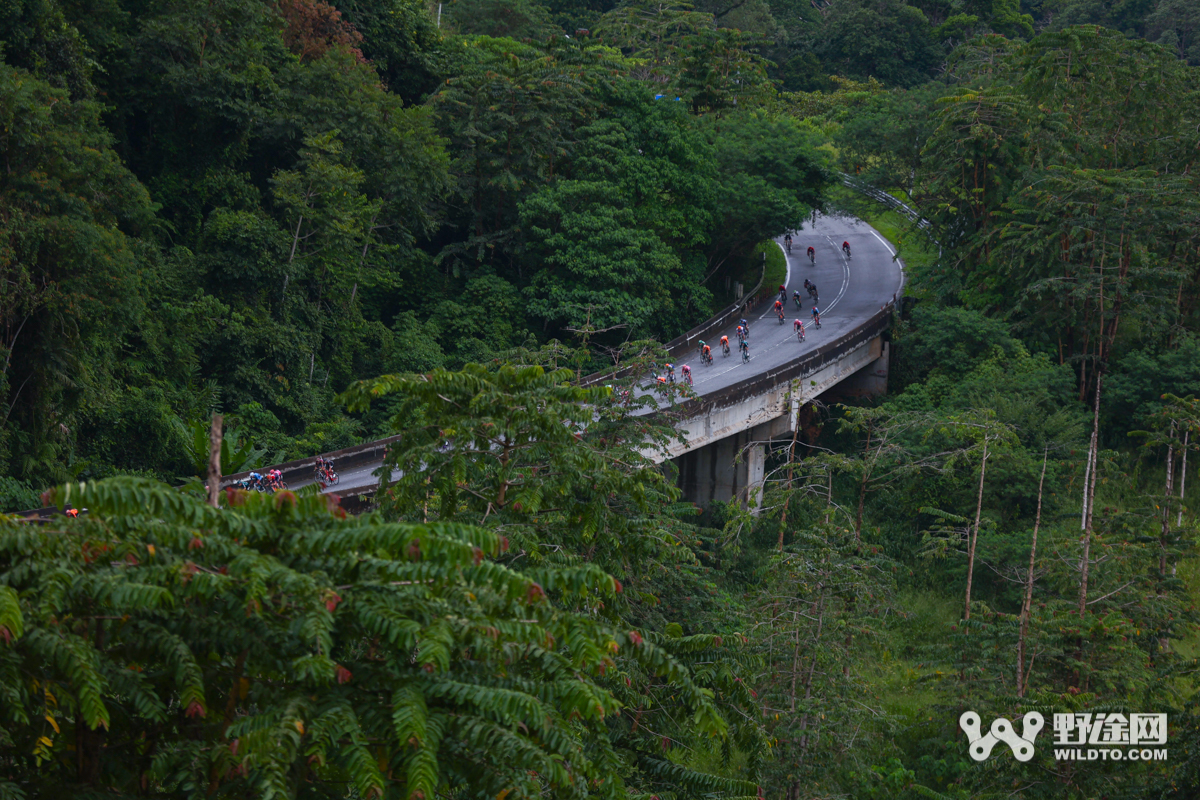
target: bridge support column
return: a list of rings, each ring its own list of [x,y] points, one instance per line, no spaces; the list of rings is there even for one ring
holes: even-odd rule
[[[683,499],[705,508],[718,501],[723,502],[734,500],[756,510],[761,506],[765,473],[767,441],[757,434],[767,433],[771,425],[762,425],[748,431],[743,431],[687,452],[675,459],[678,469],[678,484],[683,491]]]
[[[888,377],[890,362],[890,346],[888,342],[877,339],[872,345],[871,351],[872,361],[823,394],[823,399],[829,401],[856,400],[866,397],[877,397],[887,393]]]

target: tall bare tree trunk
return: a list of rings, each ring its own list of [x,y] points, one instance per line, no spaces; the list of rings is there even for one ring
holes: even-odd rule
[[[1094,401],[1093,429],[1089,449],[1089,457],[1093,466],[1085,484],[1083,534],[1080,568],[1080,577],[1078,613],[1081,620],[1086,610],[1090,564],[1090,547],[1093,531],[1093,508],[1098,465],[1099,414],[1102,385],[1102,372],[1098,369],[1096,373],[1096,391]]]
[[[985,432],[981,465],[981,471],[978,490],[976,514],[972,531],[970,535],[968,546],[968,572],[966,585],[964,619],[970,621],[970,607],[973,578],[973,570],[977,540],[981,521],[982,498],[985,482],[986,466],[989,455],[987,434]]]
[[[1174,441],[1176,426],[1175,422],[1172,422],[1166,462],[1166,474],[1162,514],[1162,520],[1160,536],[1160,557],[1159,561],[1160,577],[1166,575],[1167,548],[1169,535],[1170,521],[1170,507],[1172,499],[1174,486]]]
[[[790,493],[793,485],[795,452],[799,428],[799,422],[797,418],[794,428],[793,438],[789,454],[788,477],[787,487],[788,495],[785,499],[780,525],[780,530],[778,542],[778,549],[782,555],[784,543],[785,529],[788,507],[790,500]]]
[[[1044,481],[1048,458],[1048,447],[1044,452],[1043,466],[1040,479],[1035,524],[1032,536],[1029,564],[1026,580],[1025,594],[1022,609],[1018,642],[1017,665],[1017,697],[1024,697],[1027,690],[1028,677],[1025,672],[1025,661],[1027,637],[1030,620],[1037,544],[1042,506]]]
[[[293,263],[299,240],[301,226],[304,218],[303,215],[299,216],[289,256],[285,270],[285,279],[282,290],[282,294],[286,296],[286,292],[290,278],[291,267]]]
[[[1185,495],[1185,488],[1187,469],[1187,458],[1189,442],[1190,430],[1185,427],[1182,451],[1182,456],[1179,497],[1180,502],[1177,519],[1176,523],[1177,527],[1182,525],[1183,506]]]
[[[867,430],[867,437],[864,450],[863,475],[860,483],[858,503],[855,527],[855,539],[856,543],[860,541],[865,499],[869,475],[869,471],[868,467],[870,456],[870,449],[873,430],[873,425],[868,421]]]
[[[221,456],[223,415],[213,413],[210,431],[210,458],[208,472],[208,504],[215,508],[219,507],[219,486],[221,478]]]

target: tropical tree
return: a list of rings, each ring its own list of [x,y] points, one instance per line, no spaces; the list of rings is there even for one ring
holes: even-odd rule
[[[707,734],[723,735],[726,724],[687,668],[648,638],[568,606],[610,600],[621,593],[621,585],[593,564],[515,569],[496,562],[506,546],[498,531],[451,523],[390,523],[375,515],[348,517],[329,497],[227,493],[221,509],[155,482],[127,478],[57,487],[47,500],[86,507],[88,515],[44,529],[6,518],[0,526],[0,729],[11,750],[0,771],[8,796],[47,796],[81,786],[93,791],[179,795],[285,797],[428,797],[444,792],[531,797],[624,797],[630,772],[615,750],[609,724],[624,703],[597,682],[623,660],[620,679],[671,687],[674,705]],[[710,778],[706,790],[750,794],[754,787]]]

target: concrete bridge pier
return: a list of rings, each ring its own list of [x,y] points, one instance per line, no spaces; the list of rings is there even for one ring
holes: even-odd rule
[[[678,469],[678,485],[683,491],[683,499],[706,509],[715,501],[727,502],[734,500],[755,510],[761,507],[763,493],[767,450],[772,440],[785,435],[790,439],[795,414],[789,414],[688,451],[674,459]]]
[[[834,355],[818,368],[793,376],[782,374],[759,389],[705,408],[696,416],[680,424],[687,442],[670,453],[678,468],[678,484],[686,501],[706,509],[715,501],[736,501],[756,512],[762,505],[767,450],[773,441],[791,440],[799,423],[800,409],[812,399],[819,397],[827,402],[850,401],[886,393],[890,354],[889,344],[877,335],[848,351]]]

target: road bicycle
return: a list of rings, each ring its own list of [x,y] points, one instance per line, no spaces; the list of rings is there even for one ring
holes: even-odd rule
[[[817,290],[816,290],[815,286],[808,289],[808,293],[814,304],[818,303],[819,301]]]
[[[785,320],[785,316],[782,310],[778,311],[778,320],[780,325],[783,325]]]
[[[701,357],[705,364],[709,366],[713,365],[713,360],[711,352],[705,352],[701,351]]]
[[[694,386],[693,382],[693,378],[690,371],[683,374],[683,379],[686,384],[690,387]]]
[[[742,348],[741,352],[743,363],[747,363],[750,359],[748,348]]]
[[[819,315],[815,316],[814,315],[813,326],[818,329],[821,327],[820,316]]]
[[[810,259],[810,265],[815,267],[815,250],[811,249],[807,252]]]
[[[797,338],[799,342],[803,342],[805,339],[805,332],[803,326],[796,329]]]
[[[851,251],[849,247],[850,246],[843,246],[843,251],[846,257],[849,258],[851,257]]]
[[[727,341],[722,343],[723,357],[727,357],[731,354],[731,349],[729,344]]]
[[[798,291],[793,293],[793,299],[797,308],[798,309],[802,309],[802,303],[800,295]]]

